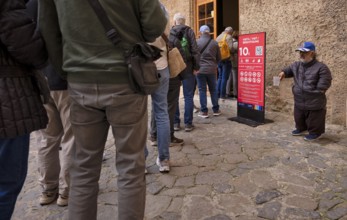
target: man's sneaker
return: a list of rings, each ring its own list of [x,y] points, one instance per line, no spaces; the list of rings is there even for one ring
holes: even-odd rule
[[[219,110],[213,113],[214,116],[218,116],[222,114],[223,113]]]
[[[179,131],[181,129],[180,124],[176,123],[174,125],[174,131]]]
[[[194,125],[190,124],[186,124],[185,127],[185,131],[188,132],[192,131],[195,127]]]
[[[152,136],[150,136],[149,141],[152,147],[153,146],[157,146],[157,138]]]
[[[159,169],[159,171],[163,173],[166,172],[166,173],[170,171],[170,163],[168,159],[166,159],[162,161],[159,160],[159,157],[157,157],[156,164],[158,165]]]
[[[304,139],[305,140],[307,141],[311,141],[316,140],[320,138],[321,134],[309,134],[305,136]]]
[[[301,135],[306,131],[302,131],[298,129],[293,130],[291,133],[293,136],[299,136]]]
[[[67,206],[68,204],[68,197],[67,197],[60,195],[59,196],[57,200],[57,205],[63,207],[63,206]]]
[[[39,200],[40,205],[47,205],[52,203],[53,202],[57,199],[57,195],[58,195],[55,191],[54,193],[52,192],[43,192],[40,197]]]
[[[204,118],[208,118],[209,117],[208,112],[199,112],[198,116]]]
[[[182,146],[184,144],[184,140],[182,139],[177,138],[174,136],[172,137],[171,138],[170,146],[172,147],[173,146]]]

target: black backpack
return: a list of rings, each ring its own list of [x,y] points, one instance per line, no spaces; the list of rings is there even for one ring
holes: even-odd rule
[[[187,35],[187,31],[189,28],[188,26],[177,31],[175,30],[173,30],[169,33],[172,35],[176,38],[178,39],[179,45],[173,45],[178,48],[179,48],[182,55],[185,61],[186,61],[190,60],[192,56],[190,50],[190,45],[189,38]]]

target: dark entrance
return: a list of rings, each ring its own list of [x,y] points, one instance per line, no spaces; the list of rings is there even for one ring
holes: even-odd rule
[[[217,35],[224,31],[225,27],[231,26],[234,30],[239,30],[239,0],[217,0]]]

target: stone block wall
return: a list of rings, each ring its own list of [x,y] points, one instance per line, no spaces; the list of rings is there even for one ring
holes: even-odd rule
[[[266,85],[266,94],[267,108],[291,113],[293,108],[293,100],[291,91],[292,79],[285,79],[279,88],[272,87],[272,76],[277,75],[282,68],[294,61],[298,60],[298,54],[293,50],[304,41],[313,41],[316,45],[319,60],[327,64],[331,71],[333,76],[333,80],[332,87],[327,91],[328,101],[328,109],[327,118],[328,122],[335,124],[346,125],[347,117],[346,103],[347,95],[347,82],[346,78],[347,60],[347,0],[315,0],[311,1],[291,0],[243,0],[239,1],[240,13],[240,29],[241,33],[267,32],[267,65],[266,72],[267,76]]]
[[[185,15],[186,17],[186,23],[187,25],[192,27],[193,29],[194,23],[193,17],[194,15],[194,1],[180,0],[161,0],[161,1],[165,6],[167,9],[169,13],[170,18],[169,22],[169,26],[170,28],[173,24],[173,18],[174,14],[179,12]]]

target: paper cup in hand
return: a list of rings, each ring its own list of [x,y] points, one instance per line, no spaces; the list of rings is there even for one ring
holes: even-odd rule
[[[273,86],[279,86],[280,84],[280,77],[278,76],[274,76],[273,79]]]

